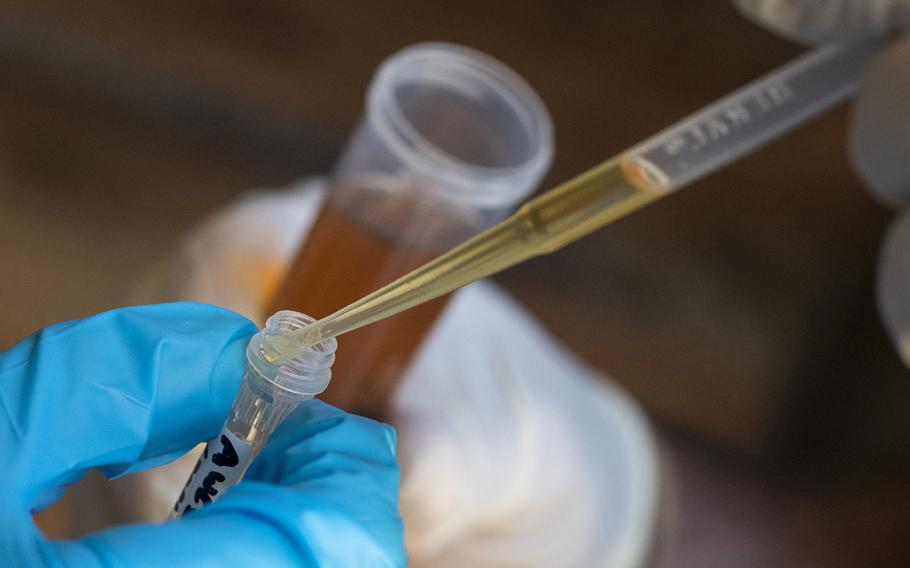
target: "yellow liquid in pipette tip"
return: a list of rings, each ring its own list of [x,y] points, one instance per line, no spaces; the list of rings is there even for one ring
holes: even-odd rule
[[[491,275],[535,256],[552,252],[630,213],[668,193],[668,189],[658,182],[643,163],[622,156],[607,161],[524,204],[511,216],[408,274],[332,314],[292,333],[267,336],[264,356],[271,362],[278,363],[288,360],[312,345],[382,319],[452,291],[478,279]]]

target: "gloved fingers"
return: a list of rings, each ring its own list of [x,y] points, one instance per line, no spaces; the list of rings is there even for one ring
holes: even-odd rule
[[[316,399],[303,402],[278,428],[247,472],[245,478],[285,485],[290,485],[317,478],[323,470],[336,471],[352,465],[359,470],[364,467],[386,472],[397,479],[396,434],[391,426],[360,416],[348,413]]]
[[[881,49],[868,64],[859,95],[854,105],[850,128],[849,147],[853,163],[858,174],[865,184],[881,202],[893,206],[900,206],[910,202],[910,71],[910,37],[899,40]]]
[[[360,517],[318,499],[318,492],[300,493],[269,484],[244,482],[237,486],[222,500],[207,506],[178,520],[156,525],[127,525],[105,530],[74,541],[54,541],[41,544],[40,557],[47,559],[46,565],[87,568],[121,566],[125,567],[170,568],[177,566],[217,566],[222,568],[326,566],[398,567],[407,565],[399,516],[383,515],[382,511],[373,512],[371,526],[360,525]],[[388,523],[391,528],[376,530],[375,524]],[[371,504],[369,500],[362,505],[364,509]]]
[[[809,44],[842,40],[854,40],[885,37],[910,26],[910,1],[906,0],[734,0],[734,4],[748,17],[784,36],[796,41]]]
[[[211,305],[179,303],[117,309],[80,320],[49,326],[0,354],[0,440],[16,441],[19,450],[5,452],[0,468],[4,471],[6,484],[24,496],[28,506],[43,506],[59,485],[79,478],[87,469],[99,466],[109,476],[147,465],[150,460],[181,451],[216,433],[230,406],[245,367],[244,347],[255,328],[245,317]]]
[[[74,541],[53,541],[42,544],[41,557],[46,558],[48,566],[70,566],[84,568],[118,567],[171,568],[178,566],[218,566],[224,568],[247,568],[251,566],[287,567],[314,566],[323,565],[306,549],[305,544],[295,540],[296,531],[289,532],[270,518],[248,515],[241,511],[225,511],[216,514],[199,512],[179,520],[156,525],[126,525],[105,530]],[[269,500],[280,499],[280,495],[268,495]]]
[[[285,420],[247,472],[245,480],[240,487],[248,491],[261,484],[273,484],[295,489],[286,498],[288,502],[296,502],[300,509],[344,512],[345,522],[331,528],[346,535],[347,540],[362,550],[385,551],[392,550],[403,558],[403,528],[398,509],[399,468],[396,456],[396,435],[392,427],[367,418],[347,413],[317,400],[311,400],[303,404]],[[327,528],[320,527],[305,516],[299,516],[291,522],[296,526],[303,526],[305,534],[318,537],[311,546],[320,548],[320,554],[329,555],[334,544]],[[244,493],[235,490],[215,505],[236,506]]]
[[[175,565],[252,566],[402,566],[407,563],[403,544],[403,528],[398,511],[398,468],[395,456],[395,436],[392,428],[374,421],[349,414],[318,401],[308,401],[284,422],[251,467],[242,483],[230,489],[219,501],[188,513],[182,519],[157,526],[120,527],[98,533],[80,541],[48,545],[54,557],[79,560],[78,565],[134,565],[171,567]]]

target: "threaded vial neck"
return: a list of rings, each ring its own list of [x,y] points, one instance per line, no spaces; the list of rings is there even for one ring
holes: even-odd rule
[[[266,326],[250,340],[247,349],[247,357],[251,368],[272,387],[272,396],[287,397],[315,396],[326,389],[331,378],[331,367],[334,362],[337,341],[333,338],[317,343],[294,357],[280,364],[272,364],[263,356],[264,336],[291,332],[316,322],[314,318],[296,311],[284,310],[275,313],[267,319]]]

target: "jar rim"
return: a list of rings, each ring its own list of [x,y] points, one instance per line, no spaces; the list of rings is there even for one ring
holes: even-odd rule
[[[250,339],[247,349],[247,358],[251,367],[274,387],[287,395],[302,396],[315,396],[326,389],[331,379],[331,368],[335,360],[335,352],[337,348],[337,340],[333,338],[326,339],[310,347],[297,355],[279,364],[270,363],[263,354],[265,335],[291,332],[315,322],[315,318],[299,312],[288,310],[282,310],[269,317],[264,328]]]
[[[432,178],[442,178],[444,185],[457,186],[459,191],[444,196],[470,205],[488,207],[510,207],[531,193],[551,162],[553,155],[553,130],[551,118],[544,104],[532,87],[515,72],[499,60],[471,48],[443,42],[430,42],[412,45],[394,54],[381,64],[375,75],[368,94],[367,117],[377,133],[395,155],[410,168]],[[442,149],[420,133],[407,117],[399,104],[394,90],[404,82],[415,80],[414,70],[430,66],[437,76],[446,76],[453,80],[469,80],[501,97],[520,123],[531,149],[525,159],[516,165],[492,166],[473,163],[457,157]]]

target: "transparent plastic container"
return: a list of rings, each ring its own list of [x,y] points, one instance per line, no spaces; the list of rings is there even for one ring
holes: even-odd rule
[[[422,44],[400,51],[381,65],[369,89],[366,117],[360,123],[334,173],[333,200],[370,227],[397,240],[418,236],[407,230],[422,223],[408,223],[404,226],[390,226],[376,222],[370,204],[393,195],[404,208],[400,214],[436,214],[445,222],[418,243],[427,248],[444,249],[499,221],[533,191],[551,163],[553,150],[551,120],[544,106],[532,89],[505,65],[475,50],[448,44]]]
[[[474,50],[450,44],[431,43],[412,46],[390,57],[379,68],[368,91],[366,114],[355,130],[332,175],[331,188],[316,223],[289,270],[285,281],[267,310],[293,309],[323,317],[389,282],[502,219],[535,189],[551,163],[553,152],[552,124],[548,112],[531,87],[501,62]],[[322,398],[351,411],[381,416],[386,400],[445,303],[444,297],[340,338],[344,349],[335,366],[335,382]]]
[[[330,382],[337,343],[334,338],[319,343],[281,364],[270,363],[263,354],[265,336],[292,332],[316,321],[308,315],[291,311],[281,311],[271,316],[262,330],[251,338],[246,349],[247,363],[242,382],[229,414],[220,432],[208,442],[170,514],[170,518],[177,518],[220,498],[228,488],[241,480],[247,468],[282,421],[301,403],[323,392]]]

